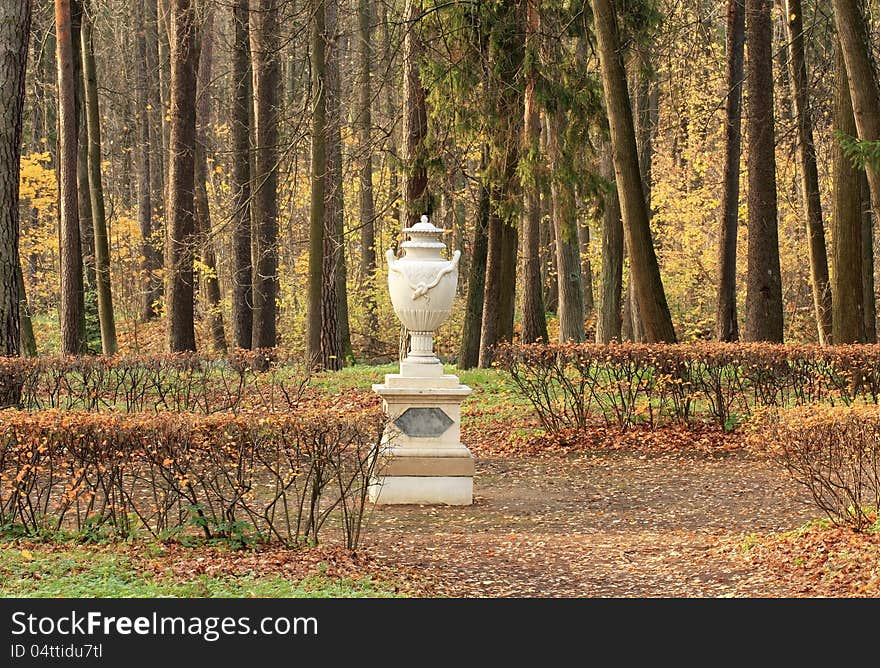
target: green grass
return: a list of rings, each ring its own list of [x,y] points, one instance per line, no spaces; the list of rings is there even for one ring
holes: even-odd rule
[[[173,577],[170,571],[157,575],[153,571],[139,568],[129,556],[114,549],[75,547],[44,551],[37,546],[25,549],[15,545],[0,547],[0,597],[27,597],[148,598],[171,597],[204,598],[320,598],[387,597],[397,596],[389,585],[366,578],[359,580],[332,578],[316,574],[301,580],[288,580],[276,575],[268,576],[241,575],[199,576],[180,580]]]
[[[520,417],[527,411],[530,415],[531,405],[506,372],[496,369],[482,369],[460,370],[453,365],[444,365],[445,373],[457,375],[462,383],[472,388],[474,393],[463,402],[463,413],[467,415],[477,412],[486,412],[491,420]],[[343,393],[353,390],[369,390],[372,384],[383,383],[385,374],[399,373],[399,365],[395,363],[375,366],[356,365],[333,372],[323,372],[315,375],[310,383],[310,387],[330,395]]]

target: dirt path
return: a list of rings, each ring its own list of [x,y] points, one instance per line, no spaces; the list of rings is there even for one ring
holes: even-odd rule
[[[787,530],[801,525],[816,514],[773,464],[746,449],[716,455],[690,451],[651,456],[627,451],[581,453],[562,457],[478,459],[474,506],[465,508],[404,506],[379,506],[372,514],[366,540],[368,552],[382,561],[409,566],[425,574],[424,594],[432,596],[499,597],[506,596],[541,597],[784,597],[796,594],[786,582],[756,570],[737,554],[752,532]]]

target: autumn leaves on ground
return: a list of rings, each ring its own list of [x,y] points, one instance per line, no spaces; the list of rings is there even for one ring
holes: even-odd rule
[[[880,547],[879,534],[830,528],[817,520],[819,512],[773,458],[740,431],[725,435],[714,429],[664,427],[656,430],[596,427],[562,444],[547,436],[504,372],[475,370],[461,375],[476,391],[464,405],[463,438],[476,457],[475,502],[472,507],[382,506],[369,509],[362,545],[354,552],[343,549],[330,530],[317,547],[295,550],[272,548],[235,549],[227,543],[188,545],[173,541],[134,540],[126,542],[42,542],[7,534],[0,548],[0,591],[7,596],[247,596],[608,597],[705,597],[876,596],[880,591],[876,566]],[[369,405],[378,401],[366,388],[391,367],[356,367],[335,375],[316,378],[310,402],[335,402],[341,394],[354,403]]]

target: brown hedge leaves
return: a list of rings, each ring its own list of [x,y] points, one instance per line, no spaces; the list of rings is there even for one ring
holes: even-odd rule
[[[726,430],[750,416],[756,407],[799,405],[821,403],[848,405],[859,399],[876,403],[880,394],[880,346],[858,345],[828,347],[760,344],[695,343],[670,345],[621,344],[501,345],[495,357],[498,365],[507,370],[533,405],[544,427],[556,435],[570,429],[583,430],[598,419],[625,429],[638,424],[654,425],[671,422],[689,424],[712,422]]]
[[[242,544],[253,541],[279,541],[286,546],[316,541],[329,518],[339,518],[346,546],[354,548],[359,540],[369,481],[375,471],[384,417],[379,411],[344,412],[326,409],[280,414],[262,412],[204,415],[162,412],[125,414],[48,411],[30,413],[13,410],[0,411],[0,525],[19,526],[31,534],[69,529],[86,538],[128,536],[142,530],[159,539],[198,533],[206,539],[221,539]]]

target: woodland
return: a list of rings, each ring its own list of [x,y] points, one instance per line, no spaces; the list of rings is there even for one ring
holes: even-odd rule
[[[877,596],[880,591],[880,351],[877,344],[878,220],[880,213],[880,2],[863,0],[0,0],[0,412],[0,595],[211,596]],[[435,338],[436,355],[475,392],[462,405],[462,440],[476,457],[475,504],[466,508],[384,507],[369,500],[388,418],[370,387],[406,353],[409,340],[390,303],[386,257],[424,215],[443,230],[448,255],[461,251],[456,304]]]

